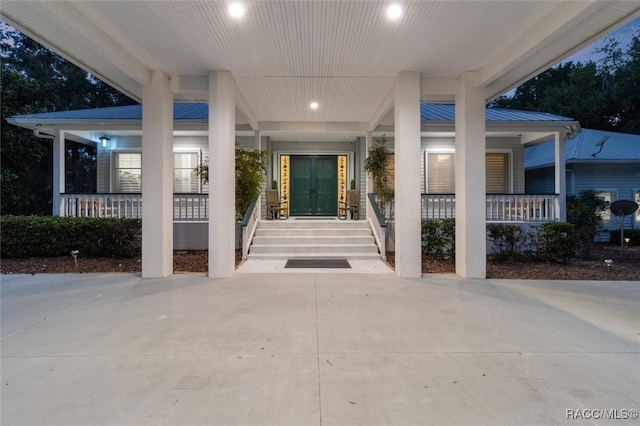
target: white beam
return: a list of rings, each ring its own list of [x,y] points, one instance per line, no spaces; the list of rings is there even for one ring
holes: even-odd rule
[[[47,10],[47,17],[58,26],[74,36],[78,40],[91,45],[93,49],[106,59],[114,66],[141,85],[146,85],[150,83],[151,73],[143,63],[116,42],[107,32],[102,30],[104,23],[89,19],[89,14],[81,2],[45,2],[39,2],[38,6]],[[71,52],[58,52],[69,58],[73,58]],[[80,9],[85,9],[81,13]],[[108,77],[99,75],[104,78]]]
[[[173,101],[168,76],[159,70],[153,73],[151,84],[143,87],[142,151],[142,195],[144,202],[142,217],[142,277],[147,278],[157,278],[169,276],[173,273]]]
[[[378,106],[369,120],[368,125],[367,131],[370,132],[374,131],[375,129],[385,117],[389,113],[393,107],[394,101],[394,92],[393,86],[382,99],[381,103]]]
[[[455,99],[455,95],[457,91],[458,82],[456,78],[436,77],[422,77],[420,85],[421,87],[421,101],[432,102],[453,102]]]
[[[240,90],[236,84],[235,91],[235,103],[237,107],[242,114],[248,122],[252,130],[259,130],[259,124],[249,104],[246,100],[242,94]]]
[[[209,200],[210,204],[209,227],[209,278],[224,278],[232,275],[235,269],[235,82],[230,72],[226,71],[212,71],[209,75],[209,142],[210,162],[209,167],[210,189]]]
[[[476,73],[465,73],[460,78],[458,91],[456,95],[455,116],[456,131],[455,138],[455,185],[456,207],[456,273],[464,278],[486,278],[486,207],[485,154],[486,148],[484,87],[478,84]]]
[[[188,76],[184,75],[171,75],[171,89],[174,94],[174,99],[182,101],[203,102],[208,102],[208,86],[209,82],[208,75],[192,75]]]
[[[394,135],[395,167],[395,241],[396,253],[395,266],[397,276],[408,278],[419,278],[421,274],[421,208],[420,173],[421,169],[420,138],[420,74],[416,72],[400,72],[395,81],[394,113],[395,130]]]
[[[292,122],[286,121],[288,122],[259,122],[259,130],[265,132],[350,132],[363,134],[368,131],[368,123],[364,122]]]

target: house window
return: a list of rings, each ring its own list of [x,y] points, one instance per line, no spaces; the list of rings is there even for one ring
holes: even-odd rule
[[[509,154],[505,153],[486,153],[486,192],[490,194],[501,193],[510,193],[509,161]]]
[[[199,165],[199,154],[194,152],[182,152],[178,153],[174,153],[174,193],[198,193],[200,188],[200,179],[194,169]]]
[[[141,153],[137,152],[138,153],[115,153],[114,193],[141,193]]]
[[[603,224],[611,223],[611,212],[609,208],[612,201],[614,201],[613,192],[609,191],[596,192],[596,196],[604,200],[605,204],[604,210],[601,212],[601,216]]]
[[[447,193],[451,194],[455,192],[455,182],[454,153],[427,153],[427,169],[426,173],[427,177],[426,187],[428,193]]]

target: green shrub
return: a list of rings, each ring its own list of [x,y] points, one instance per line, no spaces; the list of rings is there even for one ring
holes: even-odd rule
[[[499,224],[487,224],[488,238],[494,245],[497,250],[497,258],[499,261],[518,260],[522,260],[531,259],[534,245],[535,247],[535,235],[530,232],[525,231],[522,226],[517,225]]]
[[[579,251],[581,259],[590,259],[590,250],[594,242],[594,238],[598,235],[602,222],[602,213],[606,209],[607,205],[604,199],[598,196],[597,192],[593,190],[583,191],[576,196],[571,195],[567,197],[567,222],[575,225],[575,230],[579,243]]]
[[[539,245],[537,255],[538,258],[543,261],[557,263],[565,263],[575,256],[580,246],[580,242],[576,230],[576,226],[569,223],[553,222],[543,224],[539,229],[538,236],[538,241]]]
[[[0,253],[3,258],[16,258],[69,256],[72,250],[78,250],[80,256],[89,257],[135,257],[141,255],[141,221],[137,219],[79,218],[65,217],[36,216],[1,216],[0,221],[0,228],[1,246]]]
[[[631,246],[640,246],[640,229],[624,229],[624,238],[630,238],[628,245]],[[615,230],[610,232],[610,242],[619,246],[620,242],[620,238],[621,230]]]
[[[422,253],[435,257],[454,260],[455,258],[455,219],[442,219],[440,220],[426,220],[422,222]]]

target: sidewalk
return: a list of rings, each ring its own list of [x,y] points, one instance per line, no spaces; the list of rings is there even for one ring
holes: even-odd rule
[[[129,425],[364,425],[556,424],[566,422],[568,410],[611,409],[640,410],[640,282],[563,282],[464,280],[449,276],[430,276],[417,280],[401,279],[392,274],[284,273],[237,273],[230,279],[210,280],[203,275],[179,275],[165,279],[145,279],[125,274],[1,275],[2,306],[2,425],[124,424]],[[635,419],[613,421],[620,425],[638,423]]]

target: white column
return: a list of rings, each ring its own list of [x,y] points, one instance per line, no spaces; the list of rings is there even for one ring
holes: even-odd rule
[[[221,278],[231,276],[235,269],[235,94],[235,83],[230,71],[212,71],[209,75],[209,150],[210,154],[209,171],[210,182],[209,251],[209,278]]]
[[[60,194],[65,192],[66,187],[65,172],[65,156],[66,152],[65,147],[65,132],[62,130],[56,130],[53,140],[53,188],[52,186],[53,195],[52,216],[58,216],[65,215],[65,211],[61,207],[61,198]]]
[[[374,217],[373,209],[372,209],[368,200],[368,194],[373,192],[373,181],[369,173],[365,173],[365,197],[366,215],[368,221]],[[373,145],[373,141],[372,132],[366,132],[365,143],[365,149],[362,155],[366,158],[369,154],[369,150]]]
[[[142,278],[166,277],[173,273],[173,99],[168,75],[160,71],[154,71],[151,84],[143,87],[142,126],[142,196],[143,203],[142,222]]]
[[[395,245],[396,256],[395,261],[396,274],[401,277],[410,278],[419,278],[421,274],[421,228],[420,205],[421,190],[420,185],[420,84],[420,72],[400,72],[396,78],[394,92],[394,135],[395,169]]]
[[[565,148],[565,144],[564,135],[557,131],[555,134],[555,193],[558,194],[558,201],[556,207],[558,221],[566,222],[566,177]]]
[[[485,153],[486,149],[485,132],[485,106],[484,87],[476,85],[476,73],[465,73],[459,80],[455,109],[455,189],[456,211],[456,274],[465,278],[486,278],[486,202]]]
[[[261,132],[258,130],[256,130],[254,136],[254,149],[258,151],[262,151],[261,140]]]

